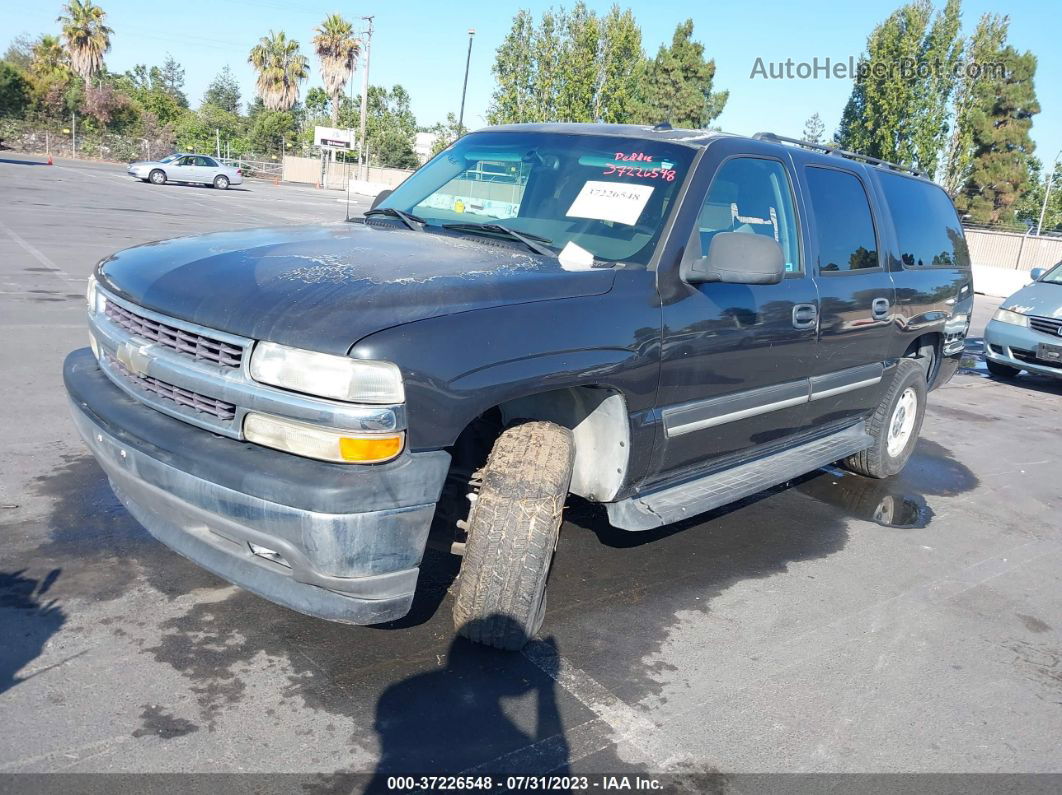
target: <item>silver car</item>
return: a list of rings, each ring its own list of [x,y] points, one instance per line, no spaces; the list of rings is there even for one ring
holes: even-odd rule
[[[1062,261],[1048,271],[1034,268],[1031,272],[1034,281],[1006,299],[987,326],[984,337],[986,362],[989,372],[1000,377],[1014,377],[1022,370],[1062,379]]]
[[[219,189],[226,189],[231,185],[239,185],[244,181],[241,169],[225,165],[213,157],[205,155],[176,153],[156,161],[137,161],[129,164],[127,171],[128,175],[160,186],[168,181],[207,184]]]

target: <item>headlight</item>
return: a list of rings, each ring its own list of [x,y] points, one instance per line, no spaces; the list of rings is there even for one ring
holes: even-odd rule
[[[106,307],[106,299],[102,292],[98,290],[98,282],[94,275],[89,275],[87,282],[86,293],[87,309],[89,314],[93,314],[104,311]]]
[[[1028,317],[1020,313],[1001,308],[996,311],[993,319],[1003,323],[1019,326],[1028,327],[1029,323]]]
[[[393,363],[353,359],[348,357],[301,350],[269,342],[260,342],[255,345],[250,362],[250,375],[257,381],[312,395],[353,402],[387,404],[405,402],[401,371]]]
[[[301,456],[339,463],[380,463],[394,458],[401,452],[404,441],[404,434],[370,434],[356,435],[343,431],[256,413],[248,413],[244,421],[243,432],[246,440]]]

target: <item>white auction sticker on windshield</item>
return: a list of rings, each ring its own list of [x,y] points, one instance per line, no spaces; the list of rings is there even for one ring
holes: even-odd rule
[[[616,222],[628,225],[635,225],[654,190],[654,186],[597,181],[587,181],[567,212],[566,216]]]

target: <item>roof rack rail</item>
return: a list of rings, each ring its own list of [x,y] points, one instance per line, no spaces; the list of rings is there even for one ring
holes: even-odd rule
[[[759,132],[751,136],[755,139],[771,142],[792,144],[804,148],[859,161],[896,171],[909,173],[915,176],[928,178],[928,174],[911,166],[894,163],[859,153],[841,149],[837,147],[778,135],[771,132]]]

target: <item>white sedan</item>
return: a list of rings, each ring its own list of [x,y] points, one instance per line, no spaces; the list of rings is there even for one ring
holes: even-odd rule
[[[243,182],[242,170],[222,164],[213,157],[204,155],[175,153],[156,161],[137,161],[129,164],[127,171],[129,175],[151,184],[162,185],[168,181],[207,184],[219,189],[226,189],[231,185],[237,185]]]

